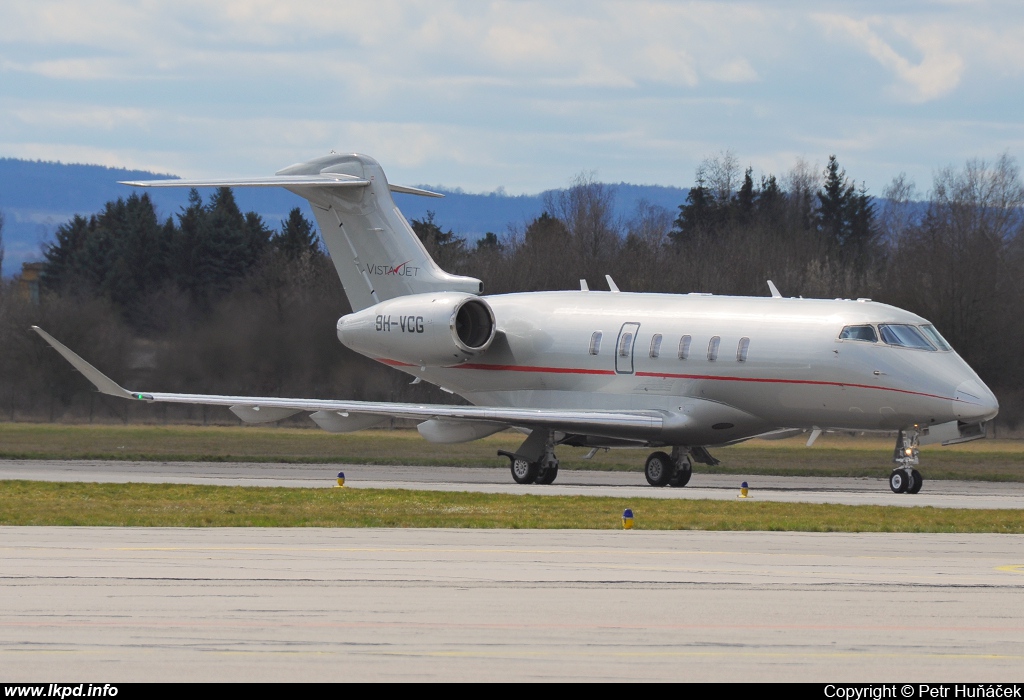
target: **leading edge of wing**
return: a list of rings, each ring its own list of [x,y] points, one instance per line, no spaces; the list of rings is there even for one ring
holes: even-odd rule
[[[527,427],[541,426],[589,433],[618,435],[634,431],[645,433],[660,430],[664,424],[664,416],[657,411],[606,411],[559,409],[543,409],[353,401],[171,393],[130,391],[122,387],[37,326],[31,326],[33,330],[66,359],[103,393],[121,398],[147,401],[204,405],[272,407],[300,411],[331,411],[341,413],[356,413],[422,420],[434,418],[470,421],[487,421]]]

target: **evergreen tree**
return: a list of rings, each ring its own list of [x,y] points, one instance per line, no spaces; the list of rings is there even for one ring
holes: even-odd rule
[[[486,232],[485,235],[476,241],[476,252],[480,253],[487,252],[501,252],[504,247],[495,233],[491,232]]]
[[[87,237],[97,224],[94,216],[89,219],[77,214],[68,222],[57,227],[54,237],[55,241],[44,246],[44,267],[42,273],[43,286],[50,291],[61,291],[70,287],[75,283],[83,281],[82,259]]]
[[[736,195],[735,202],[736,212],[738,220],[742,223],[746,223],[750,221],[754,215],[755,199],[756,195],[752,175],[752,168],[749,167],[745,170],[743,183]]]
[[[98,290],[120,308],[127,309],[166,279],[169,247],[168,225],[161,226],[148,193],[141,196],[133,193],[128,199],[107,204],[104,210],[96,219],[96,226],[89,238],[87,246],[91,276]]]
[[[189,192],[189,205],[178,215],[179,225],[174,247],[174,277],[181,288],[191,293],[195,299],[207,304],[230,288],[234,280],[246,274],[258,261],[266,248],[270,234],[259,217],[246,217],[240,211],[230,188],[219,188],[204,206],[201,195],[194,189]]]
[[[568,229],[562,221],[549,213],[545,211],[528,225],[524,233],[524,242],[528,247],[540,249],[551,248],[563,249],[568,243],[570,235]]]
[[[832,155],[824,172],[826,180],[817,195],[818,205],[816,220],[818,231],[830,248],[836,252],[841,260],[852,266],[857,273],[861,273],[867,267],[877,233],[874,220],[875,208],[863,185],[859,190],[849,181],[844,170],[840,170],[836,157]]]
[[[271,239],[272,247],[290,259],[298,259],[305,255],[322,255],[318,234],[312,222],[306,219],[302,214],[300,208],[296,207],[291,210],[287,219],[283,222],[281,231]]]
[[[428,210],[426,218],[422,220],[414,219],[410,221],[410,225],[430,255],[441,268],[447,271],[459,269],[466,256],[465,239],[459,237],[450,229],[446,232],[435,222],[435,212]]]
[[[849,229],[845,242],[846,258],[852,262],[858,272],[862,272],[870,262],[871,257],[874,253],[878,234],[875,218],[875,206],[866,190],[866,186],[862,183],[861,187],[852,195],[849,204]]]
[[[762,176],[759,188],[756,193],[755,202],[756,217],[762,221],[774,223],[781,215],[785,199],[785,195],[773,174],[766,177]]]
[[[679,206],[680,213],[674,223],[674,227],[670,235],[676,243],[688,242],[698,235],[705,233],[711,229],[715,219],[715,203],[714,198],[702,179],[698,179],[696,185],[689,190],[685,204]]]
[[[837,250],[842,250],[850,228],[849,215],[855,187],[847,180],[845,169],[841,171],[835,155],[830,155],[825,172],[825,181],[817,195],[818,205],[816,216],[816,223],[819,231],[825,240]]]

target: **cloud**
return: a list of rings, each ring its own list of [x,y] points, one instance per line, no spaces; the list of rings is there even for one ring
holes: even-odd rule
[[[332,2],[305,0],[145,1],[16,0],[0,4],[0,153],[146,167],[188,175],[261,174],[331,149],[368,151],[402,182],[440,182],[485,191],[504,183],[512,192],[562,185],[572,173],[597,168],[608,178],[687,185],[701,158],[731,148],[745,161],[777,165],[795,154],[816,163],[835,150],[859,179],[889,170],[897,152],[914,163],[948,163],[945,153],[992,144],[980,153],[998,153],[1021,142],[1019,117],[1024,87],[1024,11],[1009,3],[964,5],[907,0],[891,7],[821,0],[780,3],[653,0],[387,0]],[[971,100],[948,99],[970,91]]]
[[[712,77],[723,82],[737,83],[757,81],[759,75],[745,58],[738,58],[714,67],[708,72]]]
[[[876,61],[889,70],[907,87],[911,90],[907,95],[910,100],[916,102],[925,102],[944,96],[957,87],[964,71],[964,59],[949,48],[941,33],[927,27],[910,28],[901,22],[887,22],[890,28],[909,40],[922,55],[919,63],[914,63],[899,53],[871,27],[882,24],[882,20],[876,19],[857,20],[843,15],[822,14],[815,17],[829,32],[847,34],[863,47]]]

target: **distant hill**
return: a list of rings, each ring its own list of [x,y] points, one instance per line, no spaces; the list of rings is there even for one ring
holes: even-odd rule
[[[130,189],[116,183],[121,180],[158,179],[175,177],[171,175],[99,166],[0,158],[0,211],[4,216],[3,240],[5,252],[3,275],[16,274],[23,262],[41,259],[42,246],[51,239],[56,228],[76,214],[89,215],[98,212],[107,202],[130,194]],[[544,194],[509,196],[502,193],[470,194],[457,190],[425,186],[446,195],[444,200],[396,194],[395,201],[407,219],[422,219],[432,210],[439,225],[473,241],[489,231],[502,234],[512,225],[522,227],[543,211]],[[269,225],[276,228],[294,206],[301,206],[308,217],[312,215],[305,200],[284,190],[239,188],[234,192],[242,211],[255,211],[262,215]],[[614,186],[616,215],[626,218],[632,214],[640,200],[663,206],[675,214],[677,206],[685,201],[687,189],[657,186],[643,186],[621,183]],[[175,214],[186,204],[188,191],[184,189],[148,190],[162,218]]]

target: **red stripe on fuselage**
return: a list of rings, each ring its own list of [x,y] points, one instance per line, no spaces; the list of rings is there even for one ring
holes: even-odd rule
[[[500,371],[529,372],[542,373],[571,374],[602,375],[613,375],[617,374],[613,370],[557,367],[523,366],[513,365],[499,365],[466,363],[453,368],[466,369]]]
[[[870,389],[954,401],[958,399],[926,393],[874,385],[813,380],[749,377],[733,377],[727,376],[646,372],[638,371],[632,376],[713,381],[720,381],[828,386]],[[451,367],[445,369],[462,369],[492,371],[504,371],[538,373],[598,375],[606,376],[617,375],[613,370],[576,368],[509,365],[499,365],[476,363],[468,363]],[[391,366],[402,367],[413,367],[417,365],[379,357],[378,361]]]

